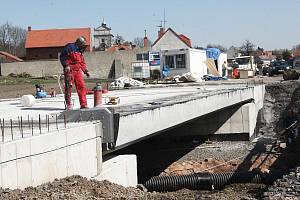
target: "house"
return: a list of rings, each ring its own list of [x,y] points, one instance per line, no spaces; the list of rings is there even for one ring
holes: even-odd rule
[[[169,28],[165,31],[164,30],[162,27],[158,33],[158,37],[157,40],[153,43],[152,47],[152,51],[160,51],[174,49],[182,49],[191,48],[191,40],[186,36],[182,34],[177,34],[173,29]]]
[[[90,28],[80,28],[60,29],[38,30],[31,30],[31,27],[28,27],[28,32],[25,45],[26,51],[26,59],[30,60],[39,59],[57,59],[58,55],[66,44],[69,43],[75,42],[79,36],[84,36],[87,40],[87,46],[86,51],[91,51],[91,32]]]
[[[102,25],[94,29],[94,48],[97,52],[97,50],[101,50],[103,51],[112,46],[112,41],[114,36],[113,36],[111,32],[111,28],[107,26],[107,25],[103,19]]]

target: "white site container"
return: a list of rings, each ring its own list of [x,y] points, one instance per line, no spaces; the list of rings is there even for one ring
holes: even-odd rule
[[[148,62],[133,62],[132,65],[132,78],[137,79],[150,78],[150,67]]]
[[[161,69],[162,71],[164,65],[168,65],[170,68],[170,76],[181,75],[189,72],[199,74],[202,78],[202,76],[207,75],[207,67],[204,62],[206,61],[206,52],[205,50],[201,50],[189,48],[185,49],[179,49],[167,50],[161,51]],[[170,63],[173,58],[173,66],[170,66],[169,62]],[[182,59],[186,59],[183,63]]]

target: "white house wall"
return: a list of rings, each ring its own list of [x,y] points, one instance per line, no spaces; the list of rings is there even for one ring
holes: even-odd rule
[[[153,51],[158,51],[174,49],[182,49],[189,48],[188,46],[175,35],[170,31],[167,31],[162,37],[152,48]]]

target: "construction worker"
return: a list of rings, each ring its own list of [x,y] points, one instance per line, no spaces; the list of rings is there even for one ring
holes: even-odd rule
[[[222,77],[226,77],[227,76],[227,72],[226,74],[227,71],[227,67],[226,64],[227,64],[225,60],[224,63],[222,65]]]
[[[86,37],[80,36],[74,43],[70,43],[65,46],[60,55],[60,61],[63,67],[64,74],[65,80],[65,95],[66,109],[68,110],[72,109],[72,104],[71,99],[72,87],[74,83],[78,94],[80,103],[80,108],[83,109],[87,108],[87,104],[86,93],[85,83],[83,77],[83,72],[88,78],[90,75],[86,67],[86,64],[84,60],[83,53],[86,47]]]
[[[240,77],[239,76],[238,67],[239,67],[237,62],[234,62],[233,64],[233,68],[232,77],[236,79]]]

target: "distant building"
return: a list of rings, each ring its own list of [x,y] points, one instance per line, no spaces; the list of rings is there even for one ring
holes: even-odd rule
[[[294,57],[299,58],[300,56],[300,48],[297,48],[294,53]]]
[[[61,29],[35,30],[31,30],[31,27],[28,27],[28,32],[25,45],[26,51],[26,60],[43,59],[57,59],[58,55],[66,44],[69,43],[75,42],[79,36],[84,36],[87,40],[87,46],[86,51],[91,51],[91,32],[90,28],[83,28]]]
[[[0,63],[3,62],[19,62],[23,61],[23,60],[13,55],[6,52],[0,51]]]
[[[99,50],[103,51],[111,47],[112,45],[112,41],[114,36],[113,36],[111,32],[111,28],[107,27],[107,25],[104,20],[101,25],[97,28],[94,29],[94,48],[96,51]]]
[[[158,33],[158,37],[157,40],[153,43],[152,48],[153,51],[159,51],[172,49],[182,49],[191,48],[191,40],[186,36],[182,34],[178,34],[173,30],[170,28],[168,28],[165,32],[163,28],[162,27]]]
[[[115,44],[111,46],[111,47],[107,49],[107,52],[112,53],[118,51],[122,51],[126,50],[124,51],[133,50],[134,48],[134,46],[130,43],[124,43],[122,44]]]

